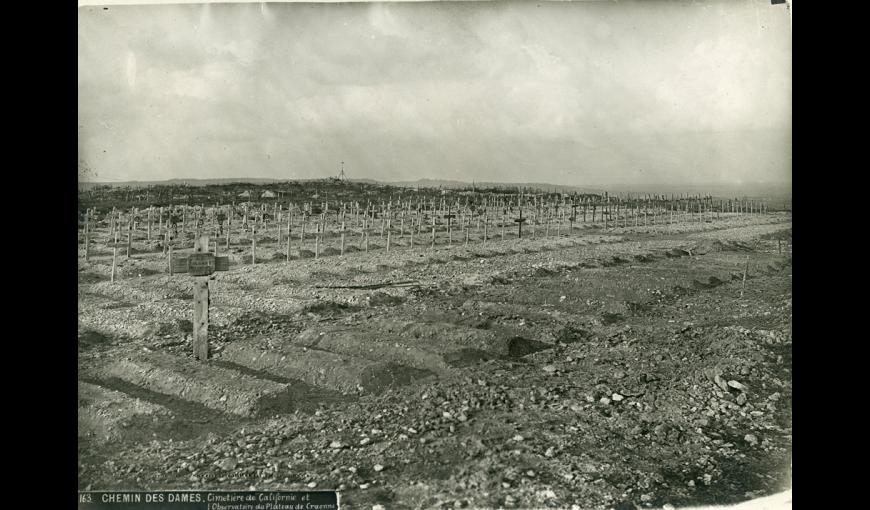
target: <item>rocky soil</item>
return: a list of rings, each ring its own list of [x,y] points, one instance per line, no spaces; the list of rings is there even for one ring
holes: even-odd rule
[[[80,262],[80,487],[96,489],[340,489],[344,508],[642,508],[736,502],[788,489],[791,482],[791,217],[767,214],[670,229],[591,230],[572,237],[527,239],[412,250],[377,251],[234,267],[212,279],[211,334],[213,359],[200,367],[192,358],[190,276],[160,274],[165,261],[158,252],[126,260],[122,279],[106,282],[104,257]]]

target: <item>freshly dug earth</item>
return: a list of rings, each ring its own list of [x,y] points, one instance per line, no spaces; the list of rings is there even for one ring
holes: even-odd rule
[[[189,334],[173,322],[191,312],[189,300],[158,298],[167,291],[185,293],[186,284],[157,275],[108,284],[89,277],[80,283],[81,317],[80,373],[95,374],[90,382],[170,408],[174,430],[162,430],[147,441],[154,424],[142,419],[99,441],[87,434],[80,438],[80,487],[95,489],[222,489],[303,490],[311,487],[342,490],[342,508],[572,508],[638,508],[736,502],[790,488],[791,448],[791,262],[777,232],[790,231],[789,217],[713,224],[700,231],[676,229],[667,235],[604,236],[531,240],[515,250],[493,241],[483,248],[438,250],[407,266],[412,253],[353,253],[340,257],[235,269],[213,281],[214,361],[202,366],[191,359]],[[233,387],[239,401],[222,409],[211,405],[219,391],[181,391],[153,381],[179,381],[178,386]],[[141,374],[122,385],[105,376],[105,367],[144,366],[165,371],[156,379]],[[307,405],[268,406],[269,415],[245,407],[265,395],[288,394]],[[142,331],[104,322],[103,316],[158,322],[165,316],[167,326]],[[138,296],[135,308],[116,309],[111,304]],[[86,409],[93,399],[128,401],[114,394],[83,401]]]
[[[120,438],[124,428],[130,428],[134,420],[152,420],[157,422],[169,419],[171,413],[164,407],[135,398],[131,398],[123,393],[80,381],[78,387],[79,404],[78,427],[79,438],[89,438],[99,444]]]
[[[285,392],[285,385],[232,372],[220,367],[213,366],[158,353],[131,359],[123,359],[110,364],[96,377],[116,378],[158,392],[173,395],[195,401],[213,409],[243,416],[254,415],[262,406],[261,400]]]
[[[310,384],[325,387],[343,393],[378,393],[389,387],[406,384],[415,379],[429,375],[431,372],[420,370],[390,362],[373,364],[364,360],[317,349],[300,348],[291,344],[277,345],[270,343],[260,347],[247,342],[232,342],[222,353],[220,359],[230,361],[255,370],[263,370],[279,377],[300,379]]]

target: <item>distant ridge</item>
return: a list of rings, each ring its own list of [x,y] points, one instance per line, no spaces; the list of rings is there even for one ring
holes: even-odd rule
[[[473,186],[477,188],[524,188],[539,189],[543,191],[570,192],[587,193],[600,192],[605,188],[597,187],[585,187],[544,183],[521,183],[501,182],[479,181],[469,182],[452,180],[424,179],[413,181],[395,181],[385,182],[385,184],[407,187],[420,187],[452,189],[459,188],[469,188]]]
[[[127,187],[141,187],[167,185],[207,186],[212,185],[245,184],[252,184],[261,185],[292,182],[313,182],[329,180],[329,178],[311,179],[286,179],[264,178],[231,178],[197,179],[177,179],[146,181],[80,181],[79,186],[86,189],[91,187],[100,186]],[[355,182],[375,184],[378,182],[371,179],[347,179],[347,182]]]
[[[424,178],[413,181],[379,181],[372,179],[349,179],[342,182],[394,186],[408,188],[440,188],[445,189],[474,188],[520,188],[535,189],[547,192],[572,193],[625,193],[679,195],[677,194],[727,196],[768,196],[791,197],[791,183],[689,184],[624,184],[579,186],[542,183],[516,183],[481,181],[468,182],[462,181]],[[174,179],[158,181],[88,182],[79,182],[79,189],[88,189],[96,186],[131,187],[141,187],[167,185],[186,185],[194,187],[214,185],[243,184],[264,185],[293,182],[313,182],[334,180],[328,177],[316,179],[235,178],[195,179]]]
[[[545,183],[524,183],[482,182],[474,181],[474,186],[478,188],[531,188],[549,192],[586,193],[602,193],[606,191],[610,193],[689,194],[732,194],[739,193],[787,195],[791,195],[791,183],[752,183],[730,184],[713,183],[709,184],[621,184],[580,186]],[[440,187],[445,189],[470,187],[473,183],[453,180],[420,179],[416,181],[394,181],[386,183],[399,186]]]
[[[547,191],[570,192],[589,192],[598,191],[603,188],[596,188],[540,183],[469,182],[452,180],[420,179],[413,181],[377,181],[373,179],[348,179],[343,182],[351,182],[388,185],[402,187],[444,188],[449,189],[477,187],[484,188],[534,188]],[[79,186],[86,189],[90,187],[99,186],[128,187],[141,187],[165,185],[176,185],[201,186],[235,184],[247,184],[264,185],[291,182],[313,182],[329,180],[331,178],[310,179],[241,178],[218,178],[216,179],[173,179],[157,181],[107,181],[79,182]]]

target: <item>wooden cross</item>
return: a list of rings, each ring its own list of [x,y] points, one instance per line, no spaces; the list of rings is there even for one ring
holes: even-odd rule
[[[518,238],[521,239],[522,237],[522,228],[523,224],[527,219],[522,217],[522,209],[520,209],[519,212],[519,218],[518,218],[514,220],[518,225]]]
[[[178,273],[188,273],[195,277],[193,294],[194,298],[193,345],[194,355],[201,361],[207,360],[209,355],[208,336],[209,301],[209,291],[208,282],[212,274],[218,271],[229,271],[229,258],[225,256],[217,257],[208,252],[209,240],[208,236],[202,236],[195,242],[195,253],[188,257],[172,259],[171,274]]]

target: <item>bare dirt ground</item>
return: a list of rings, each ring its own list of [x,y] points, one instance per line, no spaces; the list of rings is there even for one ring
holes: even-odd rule
[[[211,362],[195,362],[191,349],[192,277],[166,274],[164,256],[144,245],[132,260],[123,260],[116,282],[108,282],[110,255],[98,254],[79,264],[79,482],[81,489],[341,489],[344,508],[572,508],[638,508],[738,502],[791,487],[791,216],[784,214],[737,217],[670,228],[587,229],[569,237],[508,239],[411,250],[399,240],[388,254],[382,249],[281,262],[241,265],[243,253],[234,254],[232,269],[211,280]]]

